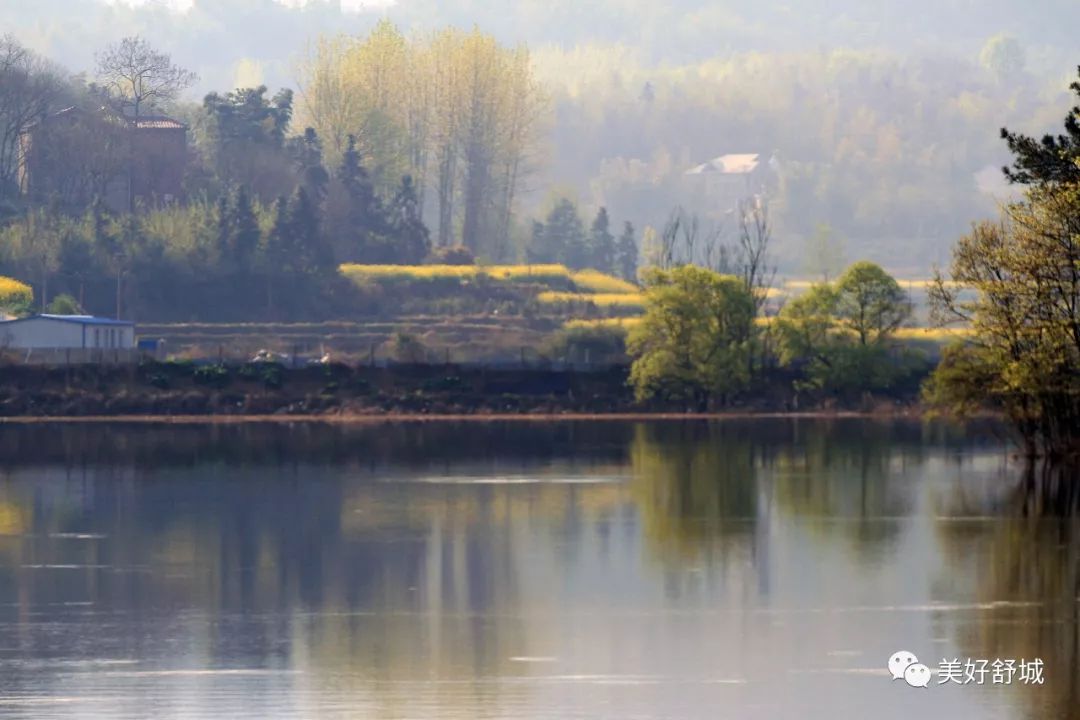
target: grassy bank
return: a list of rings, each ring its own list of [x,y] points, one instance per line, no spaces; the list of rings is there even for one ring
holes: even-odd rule
[[[0,418],[60,417],[179,417],[440,416],[597,415],[658,415],[701,411],[678,402],[637,402],[626,381],[628,370],[624,365],[595,370],[469,366],[429,364],[379,366],[331,364],[292,369],[274,363],[220,364],[199,365],[183,362],[151,362],[129,367],[76,366],[64,368],[6,366],[0,376]],[[777,372],[757,383],[753,391],[708,410],[723,413],[828,412],[847,411],[891,412],[915,406],[918,384],[895,389],[892,394],[854,398],[794,396],[789,378]]]

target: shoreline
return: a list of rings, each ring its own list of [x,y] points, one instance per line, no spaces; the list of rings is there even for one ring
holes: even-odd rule
[[[860,419],[894,420],[901,419],[925,419],[927,415],[923,410],[909,410],[896,412],[864,411],[817,411],[795,412],[747,411],[700,413],[647,412],[573,413],[403,413],[278,414],[266,415],[220,414],[198,415],[133,415],[129,414],[109,415],[65,416],[30,415],[0,417],[0,425],[57,424],[275,424],[301,423],[320,424],[440,423],[449,422],[575,422],[714,421],[768,419],[813,420]]]

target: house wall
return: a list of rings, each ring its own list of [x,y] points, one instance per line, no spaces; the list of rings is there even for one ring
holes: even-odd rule
[[[24,349],[73,348],[111,348],[126,349],[135,347],[134,326],[110,326],[89,324],[45,318],[32,318],[32,319],[0,324],[0,348]]]
[[[181,200],[187,152],[186,130],[182,128],[140,128],[133,131],[133,190],[136,200],[151,205],[157,205]]]

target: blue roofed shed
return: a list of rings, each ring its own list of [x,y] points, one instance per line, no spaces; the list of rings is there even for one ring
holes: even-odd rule
[[[135,347],[135,326],[133,322],[81,315],[55,315],[44,314],[0,322],[0,349],[131,349]]]

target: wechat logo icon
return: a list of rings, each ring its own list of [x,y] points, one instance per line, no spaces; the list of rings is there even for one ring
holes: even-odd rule
[[[887,664],[893,680],[903,679],[910,687],[928,687],[931,675],[929,667],[920,663],[914,653],[907,651],[898,651],[890,657]]]

